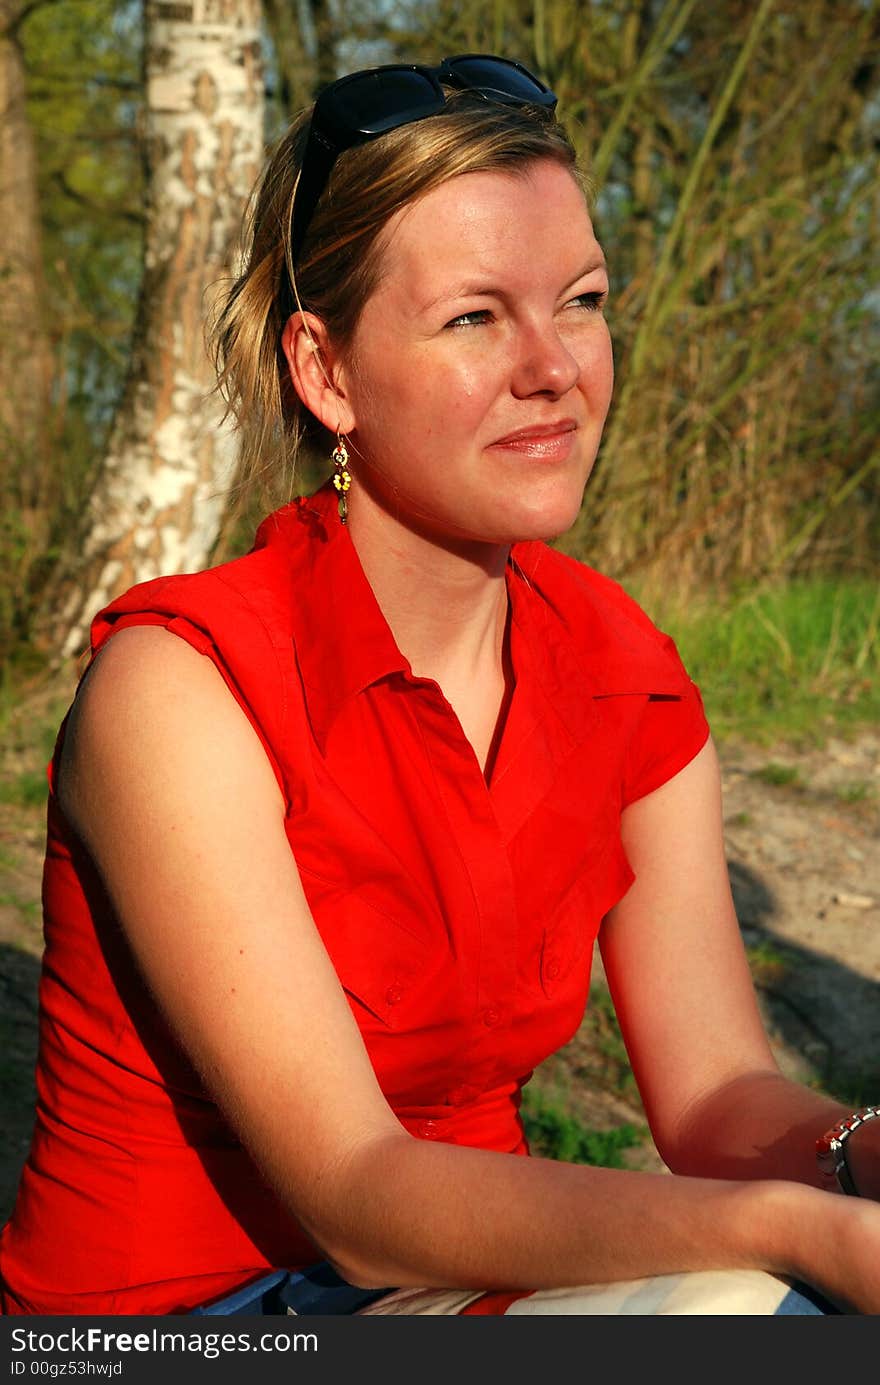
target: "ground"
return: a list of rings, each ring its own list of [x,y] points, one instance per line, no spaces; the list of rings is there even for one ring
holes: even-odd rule
[[[865,732],[850,741],[830,739],[821,750],[725,743],[720,746],[727,859],[735,902],[760,1004],[774,1051],[784,1071],[855,1106],[880,1098],[880,734]],[[594,964],[593,1004],[575,1041],[540,1070],[538,1078],[566,1096],[567,1106],[585,1125],[601,1129],[644,1118],[610,1015],[598,954]],[[629,1153],[626,1161],[641,1168],[661,1167],[649,1141]]]
[[[721,745],[727,854],[734,896],[759,999],[773,1047],[784,1070],[858,1105],[880,1097],[880,734],[865,731],[851,740],[829,740],[822,749],[772,748],[726,742]],[[51,694],[37,690],[6,712],[0,782],[0,1223],[8,1213],[28,1144],[33,1104],[33,1067],[36,1050],[36,997],[41,943],[39,902],[44,824],[42,773],[54,731],[68,698],[57,683]],[[618,1034],[597,957],[588,1014],[575,1040],[538,1070],[533,1084],[591,1129],[605,1131],[624,1123],[642,1126],[643,1115]],[[624,1158],[635,1168],[661,1167],[649,1139],[643,1138]]]

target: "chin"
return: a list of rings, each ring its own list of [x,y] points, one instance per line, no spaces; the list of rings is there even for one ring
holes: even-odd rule
[[[549,542],[566,533],[574,524],[580,512],[584,489],[581,485],[574,493],[569,486],[564,493],[543,497],[530,505],[524,496],[521,504],[510,504],[504,516],[507,542],[538,541]]]

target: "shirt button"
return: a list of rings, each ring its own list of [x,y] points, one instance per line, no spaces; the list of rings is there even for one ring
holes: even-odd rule
[[[403,989],[398,985],[390,985],[385,992],[385,998],[388,1005],[394,1005],[401,1001],[403,997]]]
[[[560,966],[558,961],[554,960],[550,960],[545,967],[545,975],[548,979],[552,980],[559,976]]]
[[[482,1018],[485,1025],[490,1028],[496,1026],[499,1022],[501,1017],[497,1009],[489,1007],[483,1011]]]
[[[430,1120],[426,1120],[419,1123],[418,1128],[418,1133],[420,1137],[430,1140],[439,1138],[440,1132],[437,1122]]]

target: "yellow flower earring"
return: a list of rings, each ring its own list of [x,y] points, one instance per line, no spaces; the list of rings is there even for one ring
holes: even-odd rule
[[[351,485],[351,476],[348,470],[348,453],[342,432],[337,430],[337,443],[332,453],[332,459],[335,469],[333,479],[333,484],[338,494],[338,511],[341,522],[344,526],[347,522],[347,502],[346,495]]]

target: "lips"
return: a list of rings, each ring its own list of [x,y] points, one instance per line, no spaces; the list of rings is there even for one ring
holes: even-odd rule
[[[553,439],[557,439],[576,430],[578,426],[576,421],[570,417],[555,421],[517,430],[495,440],[491,446],[514,446],[518,444],[525,444],[547,442]]]

